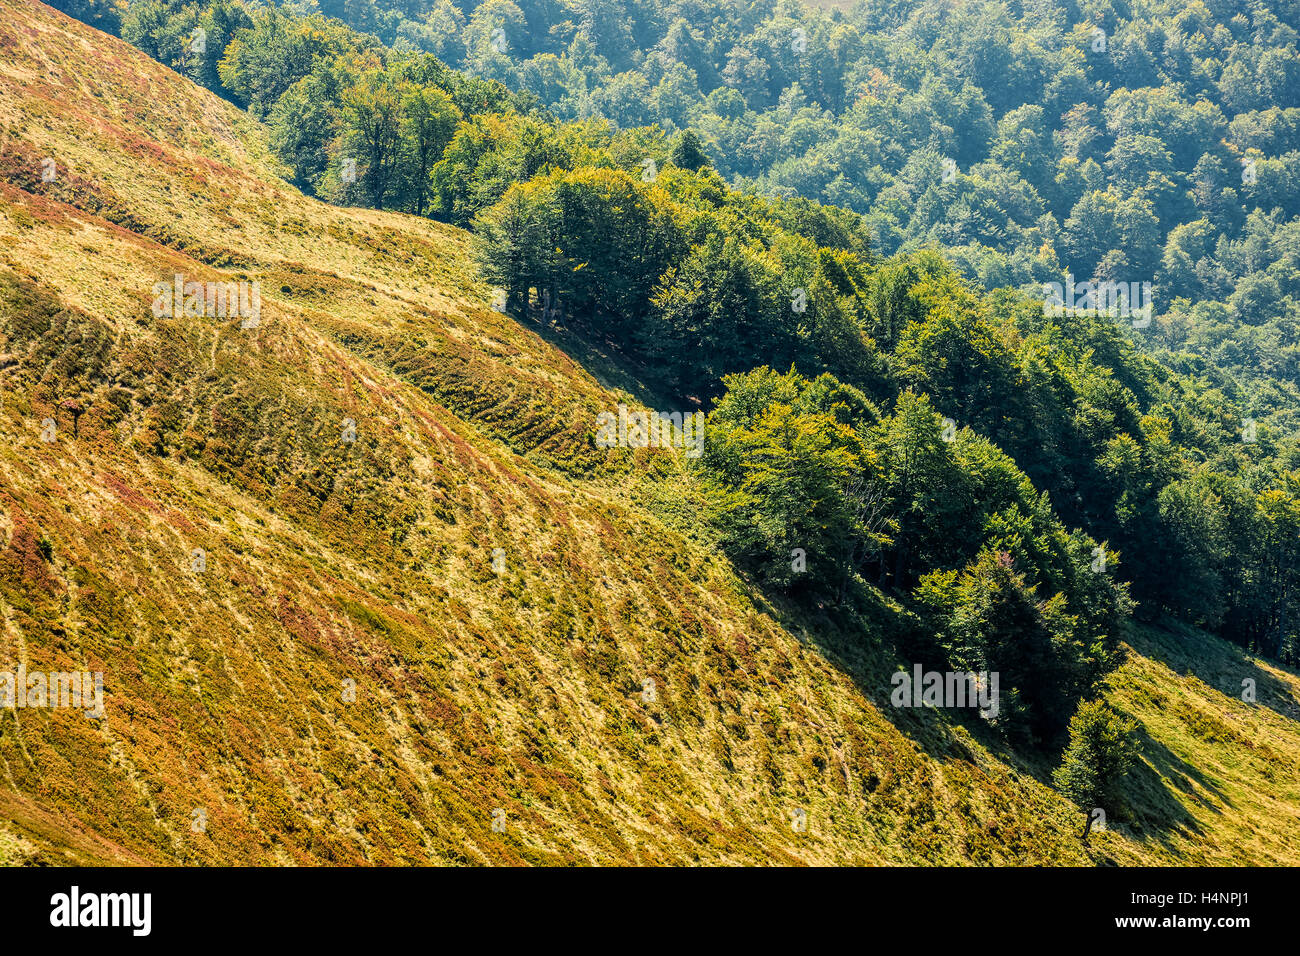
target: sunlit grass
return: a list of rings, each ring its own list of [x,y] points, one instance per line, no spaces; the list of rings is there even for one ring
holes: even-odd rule
[[[1178,645],[1143,635],[1109,691],[1156,744],[1129,788],[1133,813],[1081,848],[1082,813],[1044,783],[1047,771],[930,712],[905,721],[887,709],[884,625],[865,633],[822,621],[787,629],[713,551],[684,462],[665,454],[596,451],[591,437],[596,414],[626,399],[539,335],[491,309],[458,230],[403,215],[323,206],[280,182],[255,122],[133,50],[39,6],[5,2],[0,32],[0,324],[15,362],[0,372],[0,665],[104,670],[109,714],[100,725],[68,711],[0,711],[0,863],[887,863],[1298,862],[1299,742],[1295,676],[1245,663],[1229,645],[1193,634],[1192,677],[1167,669]],[[203,281],[259,281],[263,323],[152,317],[150,288],[178,272]],[[1270,676],[1254,708],[1228,695],[1244,667]],[[40,159],[55,157],[59,179],[41,183]],[[40,439],[44,418],[56,418],[57,440]],[[791,828],[793,810],[807,812],[807,833]],[[192,571],[192,549],[203,549],[207,570]],[[492,830],[494,808],[506,810],[505,832]],[[344,419],[356,422],[356,442],[342,440]]]

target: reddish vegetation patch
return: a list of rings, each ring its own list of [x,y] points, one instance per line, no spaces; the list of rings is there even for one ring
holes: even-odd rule
[[[197,167],[202,167],[206,169],[208,173],[222,174],[223,176],[227,176],[233,171],[225,164],[202,155],[198,154],[190,158],[193,165]]]
[[[423,710],[431,719],[439,722],[447,728],[456,728],[463,722],[463,716],[455,704],[437,692],[430,692],[423,700]]]
[[[318,621],[311,615],[295,603],[286,594],[281,594],[278,599],[275,611],[277,620],[296,640],[315,646],[321,646],[324,642],[324,636]]]
[[[136,156],[150,159],[160,165],[173,169],[180,169],[180,163],[168,150],[158,143],[130,133],[123,132],[119,140],[124,152]]]
[[[157,514],[161,513],[159,506],[153,501],[134,489],[127,486],[121,478],[114,473],[105,471],[100,477],[101,483],[121,501],[138,510],[144,510]]]
[[[751,671],[755,668],[756,664],[751,645],[743,634],[738,634],[734,641],[734,651],[736,656],[745,666],[746,670]]]
[[[6,505],[11,511],[14,528],[8,547],[4,552],[0,552],[0,563],[7,575],[16,574],[26,583],[45,593],[53,594],[57,589],[56,583],[49,571],[49,565],[39,546],[40,531],[22,511],[18,510],[16,502],[9,498]]]
[[[169,509],[166,514],[166,518],[173,528],[186,537],[193,538],[203,533],[202,529],[181,512],[175,509]]]

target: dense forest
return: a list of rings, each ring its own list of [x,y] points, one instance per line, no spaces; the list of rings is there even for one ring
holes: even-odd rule
[[[737,5],[507,2],[463,9],[451,3],[194,4],[136,0],[121,8],[73,0],[62,8],[120,36],[263,119],[289,179],[323,200],[424,214],[472,229],[483,272],[505,291],[505,308],[520,319],[561,324],[653,369],[661,394],[710,411],[707,449],[699,464],[721,542],[754,579],[792,599],[858,607],[872,588],[907,607],[919,651],[972,670],[997,662],[1009,700],[1000,723],[1009,735],[1054,742],[1116,656],[1126,617],[1177,617],[1282,661],[1300,660],[1300,343],[1300,221],[1300,74],[1294,4],[1058,4],[908,3],[825,13],[788,3]],[[1045,308],[1045,283],[1147,283],[1155,320],[1146,324],[1115,308]]]

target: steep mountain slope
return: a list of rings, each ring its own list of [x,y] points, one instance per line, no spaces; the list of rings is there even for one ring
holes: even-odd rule
[[[1046,785],[1049,766],[1025,766],[976,728],[888,708],[888,602],[877,634],[844,634],[829,620],[792,622],[737,580],[695,519],[692,477],[671,452],[608,453],[592,443],[596,414],[626,399],[548,339],[491,310],[460,231],[401,215],[325,206],[282,184],[255,122],[122,43],[29,0],[0,1],[0,615],[0,669],[104,671],[106,718],[55,709],[0,710],[0,860],[8,862],[375,863],[885,863],[1298,862],[1300,842],[1300,680],[1202,635],[1140,633],[1109,694],[1143,724],[1146,763],[1131,779],[1132,819],[1080,846],[1081,813]],[[245,329],[238,318],[154,315],[155,283],[186,280],[260,283],[261,324]],[[1243,677],[1258,681],[1259,704],[1235,701]]]

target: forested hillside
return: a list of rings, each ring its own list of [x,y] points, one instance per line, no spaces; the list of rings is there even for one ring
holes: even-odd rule
[[[122,710],[94,733],[59,716],[3,737],[17,857],[51,853],[50,846],[101,859],[752,862],[1281,862],[1293,858],[1300,823],[1300,445],[1291,382],[1271,368],[1218,360],[1188,335],[1170,352],[1151,341],[1175,328],[1175,311],[1215,306],[1208,285],[1161,299],[1177,230],[1204,220],[1217,244],[1192,262],[1212,271],[1252,227],[1265,230],[1217,314],[1239,341],[1294,328],[1295,255],[1286,212],[1238,190],[1199,206],[1199,169],[1232,158],[1227,122],[1182,132],[1168,190],[1190,189],[1186,207],[1124,178],[1181,128],[1168,117],[1220,109],[1221,86],[1188,87],[1172,65],[1132,102],[1086,59],[1083,28],[1037,32],[999,6],[898,13],[683,9],[645,23],[618,6],[523,13],[510,4],[472,10],[447,50],[431,25],[459,13],[348,7],[350,25],[298,8],[154,4],[67,6],[92,25],[115,29],[159,63],[32,0],[8,0],[3,87],[5,425],[20,450],[6,465],[5,639],[12,653],[94,657],[118,675]],[[149,309],[174,272],[256,281],[263,288],[265,328],[209,325]],[[1001,704],[983,717],[896,709],[890,676],[913,666],[999,674]],[[1103,308],[1045,308],[1042,283],[1084,277],[1156,288],[1155,323]],[[674,408],[679,422],[707,413],[703,442],[670,450],[599,437],[601,415]],[[76,813],[76,768],[125,779],[139,800],[90,804],[92,839],[50,817]],[[1023,77],[970,55],[965,30],[1005,30]],[[617,91],[657,111],[665,82],[695,73],[677,115],[617,114]],[[1236,28],[1256,70],[1295,32],[1258,12],[1263,38]],[[195,807],[220,807],[228,842],[191,840],[180,821]],[[527,70],[582,60],[583,90],[532,87]],[[800,29],[817,66],[781,72],[771,38]],[[1277,286],[1276,303],[1252,326],[1234,311],[1251,278]],[[1117,826],[1081,844],[1081,810],[1103,805]],[[1109,51],[1141,47],[1139,27],[1106,20]],[[343,680],[369,689],[359,708],[339,706]],[[194,548],[221,570],[208,579],[185,562]],[[529,44],[490,18],[515,9]],[[48,775],[32,748],[46,746],[64,763]],[[1294,158],[1260,159],[1283,183]],[[496,808],[524,829],[495,829]],[[798,167],[844,181],[798,179]]]
[[[823,12],[788,0],[750,4],[600,0],[435,0],[307,0],[284,8],[334,17],[398,50],[432,53],[449,65],[532,95],[561,121],[601,117],[626,130],[655,123],[668,134],[691,128],[724,178],[769,194],[802,196],[864,213],[875,246],[887,254],[939,242],[962,272],[988,288],[1008,285],[1032,289],[1063,277],[1152,283],[1157,319],[1138,339],[1178,369],[1214,375],[1260,418],[1285,408],[1286,427],[1293,428],[1300,360],[1297,270],[1300,265],[1300,8],[1293,2],[948,2],[856,3]],[[124,37],[203,83],[218,80],[224,41],[238,21],[232,7],[132,0],[120,22]],[[339,131],[316,107],[283,111],[271,121],[298,126],[287,146],[304,180],[329,191],[321,146]],[[190,28],[211,21],[207,54],[188,52]],[[304,89],[329,89],[332,81],[318,62]],[[235,85],[230,91],[269,111],[270,97]]]

